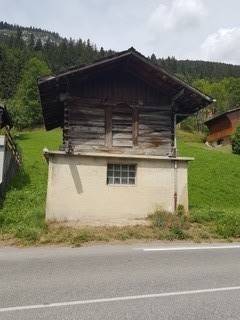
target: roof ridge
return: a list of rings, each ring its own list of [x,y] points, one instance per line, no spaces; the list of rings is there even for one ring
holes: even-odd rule
[[[240,110],[240,106],[237,107],[232,109],[230,109],[222,113],[212,117],[203,123],[206,123],[204,124],[211,122],[211,121],[219,118],[227,114],[238,111]]]
[[[114,60],[119,58],[123,58],[129,56],[134,56],[139,59],[148,64],[157,71],[162,73],[176,82],[180,85],[193,92],[193,93],[201,96],[210,103],[214,102],[213,98],[205,94],[198,89],[192,86],[185,81],[179,78],[175,75],[169,72],[163,67],[158,64],[154,64],[151,60],[139,52],[133,47],[131,47],[125,51],[121,51],[109,56],[104,57],[91,63],[84,66],[69,69],[64,72],[60,73],[56,75],[38,79],[38,84],[40,84],[44,82],[53,80],[53,79],[57,80],[62,77],[67,76],[71,74],[83,71],[86,69],[93,67],[97,67],[99,64],[104,63],[111,62],[111,60]]]

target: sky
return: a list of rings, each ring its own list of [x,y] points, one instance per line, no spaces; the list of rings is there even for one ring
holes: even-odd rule
[[[34,26],[57,32],[62,36],[75,39],[89,39],[99,47],[103,46],[106,49],[112,49],[118,51],[127,49],[132,46],[148,57],[153,53],[158,57],[174,56],[179,59],[192,59],[217,61],[240,64],[240,0],[0,0],[0,20],[25,26]]]

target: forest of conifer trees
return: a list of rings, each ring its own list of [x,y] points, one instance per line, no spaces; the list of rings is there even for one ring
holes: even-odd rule
[[[6,104],[13,117],[15,125],[20,129],[28,127],[40,126],[42,122],[40,106],[37,87],[37,78],[46,75],[53,73],[57,73],[71,67],[90,63],[97,59],[101,58],[114,53],[114,51],[96,47],[89,39],[85,41],[81,39],[76,40],[63,38],[57,33],[31,27],[27,28],[9,24],[5,22],[0,22],[0,102]],[[183,60],[178,60],[173,57],[163,58],[158,58],[153,54],[149,58],[152,62],[160,65],[169,71],[206,93],[216,98],[217,102],[211,107],[211,112],[216,114],[232,108],[240,103],[240,66],[236,66],[223,63]],[[209,112],[205,112],[204,114],[197,118],[197,122],[190,119],[186,126],[196,130],[196,123],[203,122],[206,118]],[[21,118],[19,115],[19,110],[21,110]],[[198,123],[197,127],[203,128]]]

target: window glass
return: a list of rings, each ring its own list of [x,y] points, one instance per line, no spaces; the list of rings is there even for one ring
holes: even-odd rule
[[[107,184],[121,184],[128,185],[126,184],[133,185],[135,184],[136,174],[136,165],[130,164],[132,165],[124,164],[108,164],[107,169]]]

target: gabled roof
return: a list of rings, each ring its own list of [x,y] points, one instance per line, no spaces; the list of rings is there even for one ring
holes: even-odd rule
[[[95,72],[103,70],[108,67],[127,63],[126,64],[131,71],[150,83],[154,86],[167,92],[170,96],[174,97],[181,92],[183,93],[178,99],[179,113],[188,115],[196,112],[213,102],[213,98],[206,95],[197,89],[192,87],[184,81],[171,74],[158,65],[153,64],[151,61],[133,48],[115,54],[96,61],[94,63],[77,67],[53,76],[46,77],[39,79],[38,83],[43,110],[43,113],[46,129],[49,130],[61,125],[61,120],[63,116],[63,112],[60,107],[60,102],[56,103],[56,99],[54,103],[50,102],[49,97],[55,95],[56,98],[59,93],[59,88],[61,88],[61,84],[67,80],[77,77],[83,78]]]
[[[240,112],[240,107],[238,107],[233,109],[232,109],[225,112],[210,119],[206,121],[205,122],[206,125],[212,124],[214,122],[219,120],[224,117],[228,115],[236,112]]]

